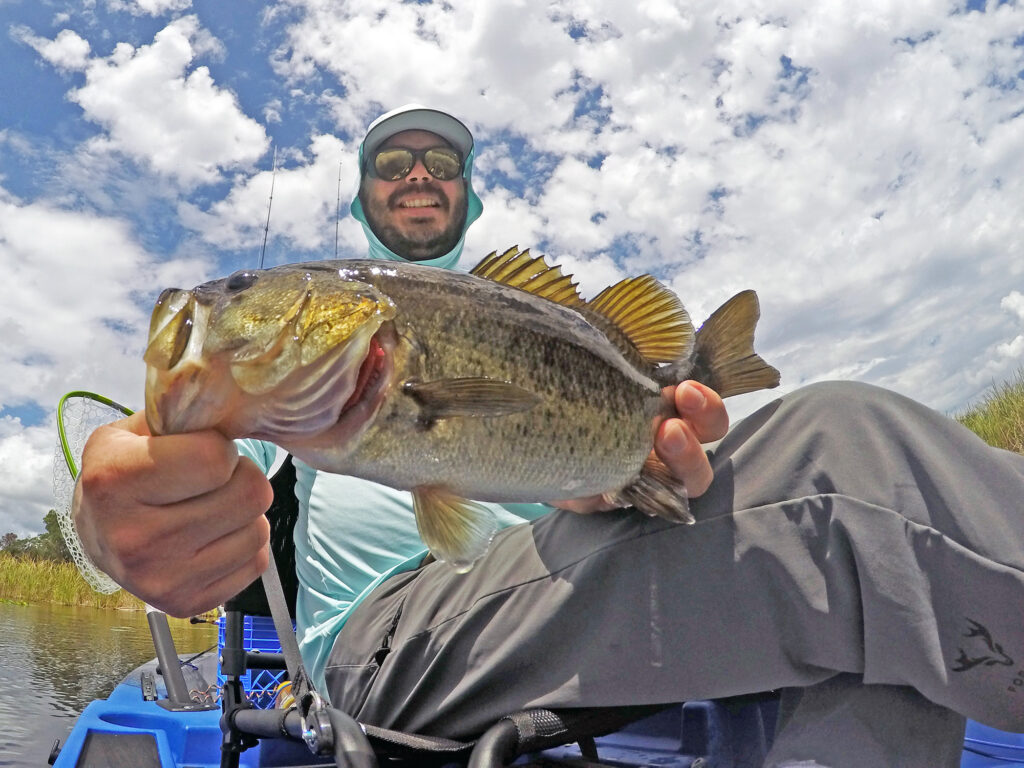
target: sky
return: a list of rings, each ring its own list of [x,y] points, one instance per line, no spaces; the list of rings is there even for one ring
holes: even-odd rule
[[[735,292],[752,287],[762,302],[756,347],[783,374],[780,390],[734,398],[729,411],[736,420],[783,392],[820,380],[853,379],[893,389],[946,413],[960,413],[1024,367],[1024,3],[1001,0],[818,0],[692,0],[509,0],[428,2],[299,0],[0,0],[0,225],[0,533],[35,534],[51,505],[56,403],[67,390],[91,389],[135,408],[142,404],[144,347],[152,303],[164,287],[186,287],[259,264],[266,229],[265,264],[365,255],[364,235],[347,213],[356,181],[355,151],[370,120],[410,101],[448,110],[468,124],[478,141],[474,181],[485,211],[469,232],[462,267],[516,243],[575,274],[586,296],[623,277],[651,273],[675,290],[697,323]]]

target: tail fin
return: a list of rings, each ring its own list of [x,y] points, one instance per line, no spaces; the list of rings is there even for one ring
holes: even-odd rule
[[[735,295],[714,312],[697,332],[692,367],[686,376],[708,386],[724,397],[777,387],[781,378],[778,370],[766,363],[753,349],[754,333],[759,316],[759,305],[756,293],[752,290],[746,290]]]

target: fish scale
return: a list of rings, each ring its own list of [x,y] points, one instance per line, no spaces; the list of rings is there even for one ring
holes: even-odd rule
[[[419,297],[396,317],[396,326],[407,324],[409,333],[426,340],[426,353],[408,364],[413,374],[429,382],[478,376],[513,382],[543,397],[543,403],[527,412],[491,418],[441,420],[428,426],[418,423],[418,411],[402,398],[391,398],[353,452],[339,462],[336,470],[411,489],[424,484],[442,484],[460,495],[484,501],[554,501],[581,490],[594,494],[629,480],[651,448],[653,417],[661,411],[660,387],[649,377],[638,377],[615,347],[602,338],[598,349],[553,335],[564,330],[562,319],[534,311],[533,296],[507,287],[496,301],[467,276],[442,273],[440,282],[425,282],[417,271],[410,282],[403,273],[378,276],[374,284],[403,307],[402,295]],[[571,457],[567,443],[587,443],[591,449]]]

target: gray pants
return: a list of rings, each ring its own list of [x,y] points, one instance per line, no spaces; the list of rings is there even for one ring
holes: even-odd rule
[[[438,562],[390,579],[354,611],[335,644],[326,676],[332,701],[364,722],[455,737],[472,735],[505,713],[531,706],[561,707],[673,702],[783,689],[781,725],[767,765],[958,767],[965,716],[1004,730],[1024,729],[1024,457],[990,448],[962,426],[906,398],[862,384],[831,383],[810,386],[775,401],[736,425],[713,450],[714,484],[692,507],[697,523],[687,526],[620,511],[587,516],[561,512],[500,532],[487,556],[466,576]],[[385,643],[391,650],[379,667],[373,655]]]

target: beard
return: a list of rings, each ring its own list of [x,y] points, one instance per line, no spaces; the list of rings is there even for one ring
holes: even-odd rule
[[[453,249],[462,237],[468,208],[468,203],[464,188],[454,201],[441,189],[428,184],[419,185],[410,184],[396,191],[383,203],[371,200],[365,192],[365,187],[360,187],[359,196],[368,225],[383,245],[396,254],[410,261],[428,260],[445,255]],[[441,228],[412,228],[408,231],[402,231],[393,223],[390,212],[398,206],[399,199],[419,190],[429,190],[431,194],[437,196],[442,210],[448,214],[447,223]]]

